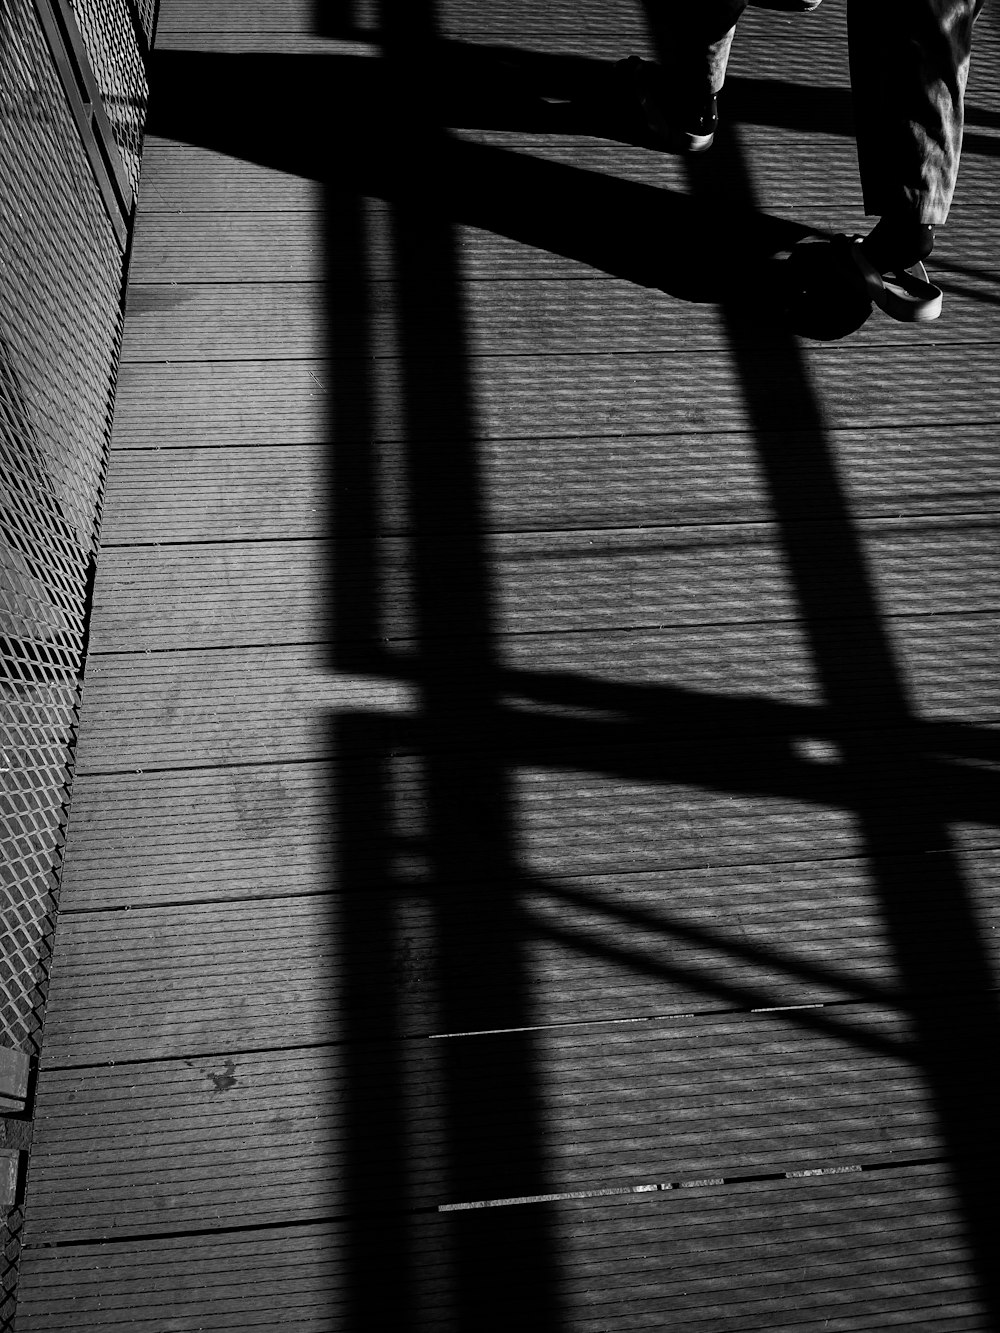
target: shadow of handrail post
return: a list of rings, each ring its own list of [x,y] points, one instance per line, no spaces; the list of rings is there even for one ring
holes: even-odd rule
[[[392,738],[386,718],[341,718],[334,723],[341,828],[338,874],[346,959],[347,1120],[345,1149],[350,1179],[346,1326],[361,1331],[416,1328],[422,1316],[414,1266],[416,1253],[426,1253],[427,1174],[438,1172],[432,1196],[451,1204],[508,1194],[506,1152],[512,1151],[517,1189],[541,1194],[544,1187],[532,1038],[527,1032],[498,1048],[487,1041],[445,1036],[431,1044],[437,1086],[431,1094],[401,1054],[406,996],[384,996],[398,981],[399,911],[406,895],[427,894],[433,931],[435,1027],[443,1034],[487,1027],[494,1012],[527,1015],[527,982],[513,912],[516,887],[507,781],[494,745],[493,622],[454,223],[436,205],[433,180],[448,135],[429,110],[422,57],[435,42],[433,6],[420,0],[382,0],[378,35],[389,116],[398,111],[398,137],[387,143],[376,173],[391,183],[389,218],[405,457],[408,556],[420,733],[429,741],[420,758],[421,842],[413,851],[425,866],[417,882],[397,878],[390,801]],[[326,188],[329,260],[338,270],[337,309],[330,312],[334,366],[332,467],[334,526],[332,554],[337,622],[335,664],[341,669],[386,669],[381,647],[386,596],[378,575],[380,525],[374,387],[364,359],[377,352],[370,337],[372,293],[343,270],[364,271],[363,196],[341,194],[333,177]],[[434,1260],[445,1265],[450,1319],[463,1328],[510,1330],[529,1301],[535,1326],[550,1333],[560,1327],[553,1302],[551,1256],[543,1225],[522,1236],[519,1226],[461,1210],[441,1215]],[[398,1212],[369,1207],[370,1180],[388,1176],[399,1181]],[[440,1150],[408,1121],[428,1112],[439,1124]],[[498,1266],[517,1272],[517,1283],[495,1281],[484,1300],[484,1286]],[[470,989],[469,951],[477,957],[476,984]],[[370,1006],[364,997],[377,986],[384,993]]]
[[[346,1226],[344,1290],[345,1326],[366,1333],[412,1326],[414,1293],[412,1241],[407,1210],[408,1181],[405,1067],[398,1050],[404,1023],[401,997],[392,992],[393,963],[398,951],[397,901],[391,880],[390,718],[348,712],[334,715],[330,722],[330,789],[337,801],[337,830],[331,889],[336,897],[338,932],[346,940],[333,1029],[338,1033],[344,1143],[339,1145]],[[379,520],[376,467],[373,452],[376,389],[372,373],[372,299],[364,201],[357,192],[340,188],[331,174],[323,186],[323,228],[328,290],[337,294],[328,304],[329,383],[316,385],[328,402],[329,541],[333,632],[328,651],[332,669],[347,672],[371,669],[379,622],[378,548]],[[386,1181],[396,1186],[395,1208],[384,1205]]]
[[[487,547],[483,486],[478,461],[456,222],[435,203],[449,137],[426,87],[427,57],[438,42],[433,0],[381,0],[382,32],[389,85],[400,109],[392,222],[405,421],[413,596],[422,720],[427,747],[423,756],[427,851],[434,932],[438,1029],[445,1034],[490,1028],[498,1008],[520,1033],[498,1045],[487,1038],[453,1036],[438,1043],[448,1169],[442,1185],[448,1202],[476,1201],[508,1195],[512,1177],[524,1193],[544,1193],[546,1186],[534,1045],[523,946],[516,930],[517,883],[509,780],[496,744],[495,610]],[[460,1212],[449,1214],[449,1249],[458,1327],[509,1330],[530,1306],[537,1327],[553,1333],[559,1326],[553,1291],[552,1255],[542,1226],[528,1234],[504,1217],[502,1254],[495,1252],[495,1228]],[[497,1264],[518,1276],[515,1284],[495,1281]],[[469,955],[477,960],[475,983],[470,987]]]

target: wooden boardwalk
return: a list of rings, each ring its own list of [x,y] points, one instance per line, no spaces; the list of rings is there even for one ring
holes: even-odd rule
[[[99,1330],[505,1331],[1000,1329],[996,1228],[1000,921],[1000,450],[1000,222],[1000,22],[989,9],[979,26],[960,199],[934,259],[947,301],[940,324],[914,330],[879,315],[843,339],[797,336],[751,298],[754,262],[810,231],[864,230],[851,134],[842,3],[800,19],[749,11],[738,36],[719,143],[690,165],[631,138],[606,108],[610,62],[648,46],[637,3],[386,3],[383,16],[300,0],[163,0],[78,762],[28,1185],[17,1333]],[[719,245],[719,222],[744,239],[733,263]]]

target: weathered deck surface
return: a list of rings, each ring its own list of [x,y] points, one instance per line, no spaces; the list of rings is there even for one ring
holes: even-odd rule
[[[18,1333],[96,1329],[507,1330],[987,1329],[1000,1327],[995,1223],[1000,892],[999,217],[1000,25],[989,10],[981,23],[959,204],[934,258],[947,306],[938,326],[908,329],[877,314],[844,340],[798,338],[747,306],[696,243],[706,218],[764,211],[763,237],[863,227],[850,127],[842,5],[799,20],[750,11],[737,41],[721,142],[693,166],[531,102],[530,78],[559,89],[646,45],[637,4],[439,1],[452,64],[403,97],[406,63],[430,30],[421,4],[386,4],[385,24],[300,0],[162,0],[153,133],[147,146],[76,784],[29,1183]],[[475,64],[487,44],[518,54],[522,74]]]

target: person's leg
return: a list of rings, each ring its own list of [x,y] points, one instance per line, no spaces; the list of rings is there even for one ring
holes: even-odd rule
[[[646,9],[652,35],[671,95],[685,101],[702,102],[718,94],[723,85],[735,28],[749,0],[646,0]]]
[[[859,163],[866,212],[881,219],[863,246],[867,257],[880,272],[909,267],[929,255],[933,245],[933,227],[946,221],[955,189],[963,130],[963,100],[971,49],[973,23],[983,0],[848,0],[849,47]]]
[[[736,23],[749,0],[646,0],[645,6],[658,61],[657,66],[633,56],[619,63],[618,70],[642,111],[649,129],[683,153],[699,153],[711,146],[717,125],[716,95],[723,85]]]

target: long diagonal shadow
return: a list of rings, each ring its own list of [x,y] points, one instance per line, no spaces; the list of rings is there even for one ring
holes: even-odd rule
[[[233,55],[165,50],[155,56],[149,131],[377,198],[395,200],[411,175],[419,175],[422,214],[448,226],[459,222],[484,228],[585,263],[601,271],[694,301],[715,302],[728,290],[756,303],[760,292],[747,283],[763,261],[811,233],[808,227],[750,210],[742,217],[721,219],[717,208],[688,196],[439,134],[416,135],[416,108],[425,106],[429,61],[412,75],[422,95],[406,98],[402,79],[389,73],[387,61],[348,56]],[[481,88],[473,102],[463,96],[457,108],[442,98],[441,115],[465,109],[471,113],[459,121],[473,125],[495,121],[490,105],[509,110],[502,88],[487,105]],[[421,355],[452,353],[445,334],[431,328]],[[739,243],[722,244],[734,223]]]
[[[970,1250],[982,1295],[994,1323],[1000,1324],[1000,1277],[996,1262],[997,1224],[992,1199],[1000,1182],[1000,1167],[994,1146],[1000,1095],[982,1065],[982,1049],[994,1049],[1000,1036],[1000,1013],[988,959],[948,825],[957,814],[938,765],[927,749],[879,605],[798,345],[778,331],[763,350],[755,326],[745,309],[722,302],[732,355],[738,369],[792,577],[856,813],[861,846],[871,856],[876,887],[902,988],[908,993],[914,1036],[926,1082],[952,1162]],[[723,135],[719,148],[733,193],[744,208],[753,208],[753,193],[735,134]],[[853,640],[857,661],[847,664],[838,642],[840,630],[825,610],[831,584],[852,607],[860,633]],[[808,484],[803,486],[801,457],[789,466],[789,444],[773,433],[789,415],[805,426],[795,443],[807,453]],[[858,717],[878,709],[885,723],[880,752],[859,744]],[[928,937],[946,962],[941,990],[926,991],[924,973]],[[787,397],[780,406],[761,389],[778,361]],[[882,853],[903,846],[927,856],[906,866]],[[694,191],[702,189],[708,167],[694,159],[690,173]],[[969,1023],[963,990],[977,994],[978,1023]],[[811,524],[818,493],[830,524]]]
[[[371,291],[363,197],[391,201],[416,619],[425,810],[420,850],[433,903],[440,1027],[485,1025],[502,1008],[508,1028],[526,1030],[487,1057],[467,1044],[441,1044],[436,1109],[445,1146],[439,1194],[451,1199],[501,1198],[511,1193],[502,1162],[484,1161],[481,1146],[518,1125],[517,1193],[543,1195],[548,1184],[523,939],[533,926],[518,905],[534,884],[517,869],[507,773],[521,753],[559,751],[559,736],[508,736],[500,695],[511,688],[498,667],[454,230],[457,221],[479,225],[689,299],[721,302],[826,700],[822,724],[844,757],[834,784],[826,777],[816,793],[855,811],[864,851],[871,857],[914,1038],[909,1053],[923,1068],[954,1169],[981,1286],[993,1314],[1000,1315],[989,1203],[998,1182],[991,1138],[999,1106],[981,1055],[1000,1033],[991,977],[948,832],[961,807],[903,688],[797,345],[779,329],[763,350],[741,277],[751,262],[785,248],[806,230],[762,215],[754,202],[735,136],[721,136],[715,164],[693,164],[690,196],[678,196],[448,138],[441,106],[423,95],[434,26],[429,4],[385,0],[380,31],[383,60],[164,53],[156,59],[151,131],[324,181],[327,259],[337,298],[330,308],[332,532],[336,635],[332,666],[392,675],[396,668],[380,641],[379,513]],[[336,719],[331,737],[342,801],[337,876],[348,962],[342,993],[346,1032],[348,1197],[347,1326],[364,1331],[419,1326],[422,1255],[412,1226],[412,1210],[425,1206],[411,1153],[414,1075],[401,1054],[406,1000],[391,987],[406,940],[392,784],[397,729],[392,719],[351,714]],[[456,1223],[446,1251],[457,1282],[457,1326],[505,1330],[522,1315],[529,1292],[533,1326],[554,1332],[561,1326],[554,1241],[542,1223],[523,1228],[492,1218],[477,1226]],[[643,779],[733,786],[732,754],[723,747],[715,763],[673,767],[651,754]],[[831,585],[851,607],[858,643],[848,664],[826,604]],[[600,729],[586,724],[576,737],[593,768],[614,771]],[[793,790],[808,770],[770,762],[759,790]],[[924,973],[929,937],[939,953],[939,989],[928,991]],[[371,1193],[374,1175],[398,1182],[393,1206]],[[874,715],[886,724],[880,753],[863,739]],[[720,211],[728,234],[737,215],[740,247],[720,248]],[[496,1282],[495,1246],[518,1281]],[[800,423],[798,459],[788,453],[788,418]],[[728,176],[724,209],[712,170]],[[490,1273],[492,1305],[484,1309],[482,1281]],[[679,702],[665,693],[659,700],[666,717]],[[985,812],[980,784],[965,795]],[[479,966],[472,987],[465,958],[471,953]],[[779,378],[783,397],[764,391]],[[824,513],[821,541],[812,518]],[[968,1023],[970,993],[978,1021]]]

